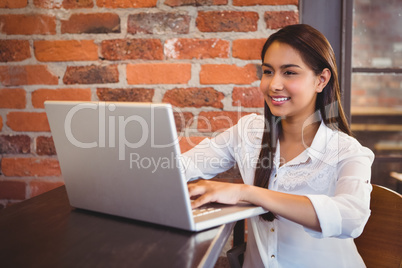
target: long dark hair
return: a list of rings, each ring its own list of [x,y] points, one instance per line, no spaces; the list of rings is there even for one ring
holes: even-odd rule
[[[330,80],[321,93],[318,93],[316,101],[315,110],[319,112],[324,123],[329,127],[351,135],[351,131],[347,122],[341,103],[341,95],[338,77],[336,61],[333,49],[324,35],[314,28],[305,24],[298,24],[285,27],[270,36],[265,43],[261,53],[261,59],[263,63],[267,49],[275,41],[289,45],[298,52],[307,66],[313,70],[316,75],[320,75],[326,67],[331,71],[331,76]],[[273,167],[273,162],[278,136],[281,130],[280,118],[274,116],[271,112],[266,102],[264,107],[265,125],[265,129],[262,140],[262,147],[256,167],[255,174],[254,185],[259,187],[268,188],[270,178]],[[274,214],[270,212],[261,216],[264,220],[271,221],[275,218]]]

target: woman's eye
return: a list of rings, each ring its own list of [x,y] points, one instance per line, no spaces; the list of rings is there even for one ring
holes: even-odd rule
[[[297,73],[290,71],[285,71],[284,74],[287,75],[294,75]]]
[[[266,74],[272,74],[272,71],[268,70],[263,70],[263,73]]]

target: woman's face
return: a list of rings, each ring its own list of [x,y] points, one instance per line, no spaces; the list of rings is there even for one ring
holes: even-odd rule
[[[321,92],[323,88],[322,85],[327,78],[316,74],[303,61],[298,51],[286,44],[275,41],[271,44],[266,52],[262,66],[263,73],[260,85],[265,100],[273,115],[281,117],[286,120],[293,119],[299,119],[304,120],[314,113],[317,93]]]

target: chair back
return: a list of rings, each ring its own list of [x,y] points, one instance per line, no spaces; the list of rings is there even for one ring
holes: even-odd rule
[[[356,246],[365,263],[368,268],[375,267],[397,267],[402,268],[402,195],[384,187],[376,185],[373,185],[373,190],[371,194],[371,201],[370,203],[371,215],[361,236],[355,239]]]

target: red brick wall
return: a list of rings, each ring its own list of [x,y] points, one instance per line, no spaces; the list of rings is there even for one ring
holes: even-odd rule
[[[258,88],[260,72],[259,52],[265,39],[278,28],[298,22],[298,0],[40,0],[0,0],[0,193],[0,207],[29,198],[63,184],[58,162],[43,106],[44,100],[72,100],[169,102],[181,110],[191,134],[191,139],[184,139],[181,145],[184,152],[205,137],[228,127],[242,115],[253,112],[262,112],[263,102]],[[231,120],[215,120],[223,116]],[[201,115],[205,120],[196,122]],[[178,124],[178,129],[183,130],[183,125]],[[206,119],[211,122],[206,126]]]

